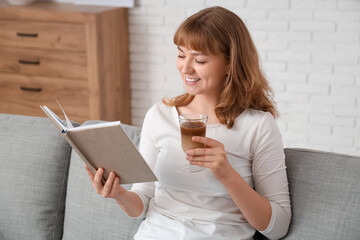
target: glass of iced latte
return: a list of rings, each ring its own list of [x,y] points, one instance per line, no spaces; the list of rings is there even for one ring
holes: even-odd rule
[[[205,137],[206,135],[207,116],[203,114],[183,114],[179,115],[179,119],[181,135],[181,142],[183,151],[185,152],[188,150],[198,148],[205,148],[204,144],[192,141],[192,136],[201,136]],[[195,172],[203,170],[205,168],[194,165],[190,165],[188,162],[183,165],[183,170],[189,172]]]

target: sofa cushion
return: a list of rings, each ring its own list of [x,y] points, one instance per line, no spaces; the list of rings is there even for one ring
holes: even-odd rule
[[[69,161],[71,149],[70,147],[50,120],[46,118],[32,117],[4,114],[0,114],[0,174],[1,178],[0,185],[0,239],[12,240],[25,239],[35,239],[39,240],[44,239],[61,239],[63,222],[65,194]]]
[[[72,151],[69,172],[65,214],[63,240],[82,239],[132,239],[142,219],[133,219],[124,214],[121,209],[113,199],[105,199],[96,193],[91,184],[89,177],[86,172],[84,166],[85,165],[75,151]],[[125,131],[132,141],[138,147],[140,136],[140,128],[134,126],[122,125]],[[93,121],[89,121],[84,124],[98,123]],[[124,185],[125,188],[129,189],[131,185]]]
[[[360,218],[360,157],[342,155],[333,153],[300,149],[286,149],[285,151],[291,201],[292,201],[292,220],[289,231],[285,239],[360,239],[360,227],[359,229]]]

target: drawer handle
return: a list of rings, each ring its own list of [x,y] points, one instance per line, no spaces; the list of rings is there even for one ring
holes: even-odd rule
[[[40,61],[32,61],[22,60],[17,61],[21,64],[37,65],[40,65]]]
[[[22,37],[30,37],[34,38],[38,37],[38,34],[37,33],[31,34],[33,33],[17,33],[17,36]]]
[[[21,86],[20,89],[23,91],[40,92],[42,91],[42,88],[33,88],[25,87]]]

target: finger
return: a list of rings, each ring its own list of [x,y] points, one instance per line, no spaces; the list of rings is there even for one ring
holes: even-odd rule
[[[196,165],[201,167],[210,168],[211,168],[211,162],[205,161],[190,161],[191,166],[192,165]]]
[[[99,168],[96,173],[94,179],[95,184],[99,185],[103,183],[101,181],[103,174],[104,170],[103,168]]]
[[[195,148],[197,149],[193,149],[186,151],[186,155],[188,156],[197,155],[216,155],[216,151],[215,153],[214,149],[210,148]]]
[[[120,187],[120,178],[117,176],[116,176],[113,185],[112,183],[112,187],[111,191],[115,192],[116,190],[116,189]]]
[[[187,156],[186,159],[191,162],[194,161],[208,162],[212,162],[216,159],[212,156],[208,156],[194,155],[190,155],[192,156]]]
[[[115,186],[120,185],[120,178],[117,176],[116,175],[114,182],[113,187],[117,187]]]
[[[89,166],[85,165],[85,168],[92,182],[94,179],[94,175],[88,167]]]
[[[126,193],[128,191],[120,185],[120,177],[116,176],[113,186],[113,191],[117,191],[117,193],[122,194]]]
[[[103,197],[107,197],[111,191],[112,189],[115,177],[115,173],[114,172],[110,172],[110,173],[107,180],[104,185],[102,193]]]
[[[204,146],[211,147],[219,147],[224,145],[222,143],[211,138],[198,136],[193,136],[192,139],[192,141],[202,143],[206,145]]]

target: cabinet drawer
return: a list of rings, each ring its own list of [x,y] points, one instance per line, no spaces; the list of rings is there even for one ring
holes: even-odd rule
[[[37,77],[26,76],[14,74],[0,74],[0,112],[3,113],[17,114],[46,117],[42,110],[40,109],[40,105],[46,105],[62,118],[63,115],[55,99],[58,99],[70,119],[74,121],[82,122],[89,119],[89,94],[87,81],[83,81],[68,79]]]
[[[86,51],[86,41],[85,26],[81,24],[73,24],[51,23],[31,21],[12,21],[0,20],[0,46],[24,47],[35,48],[54,49],[63,50]]]
[[[15,73],[34,75],[75,78],[87,78],[87,67],[86,54],[82,52],[56,51],[44,50],[35,50],[27,49],[9,48],[5,49],[0,47],[0,72]]]

